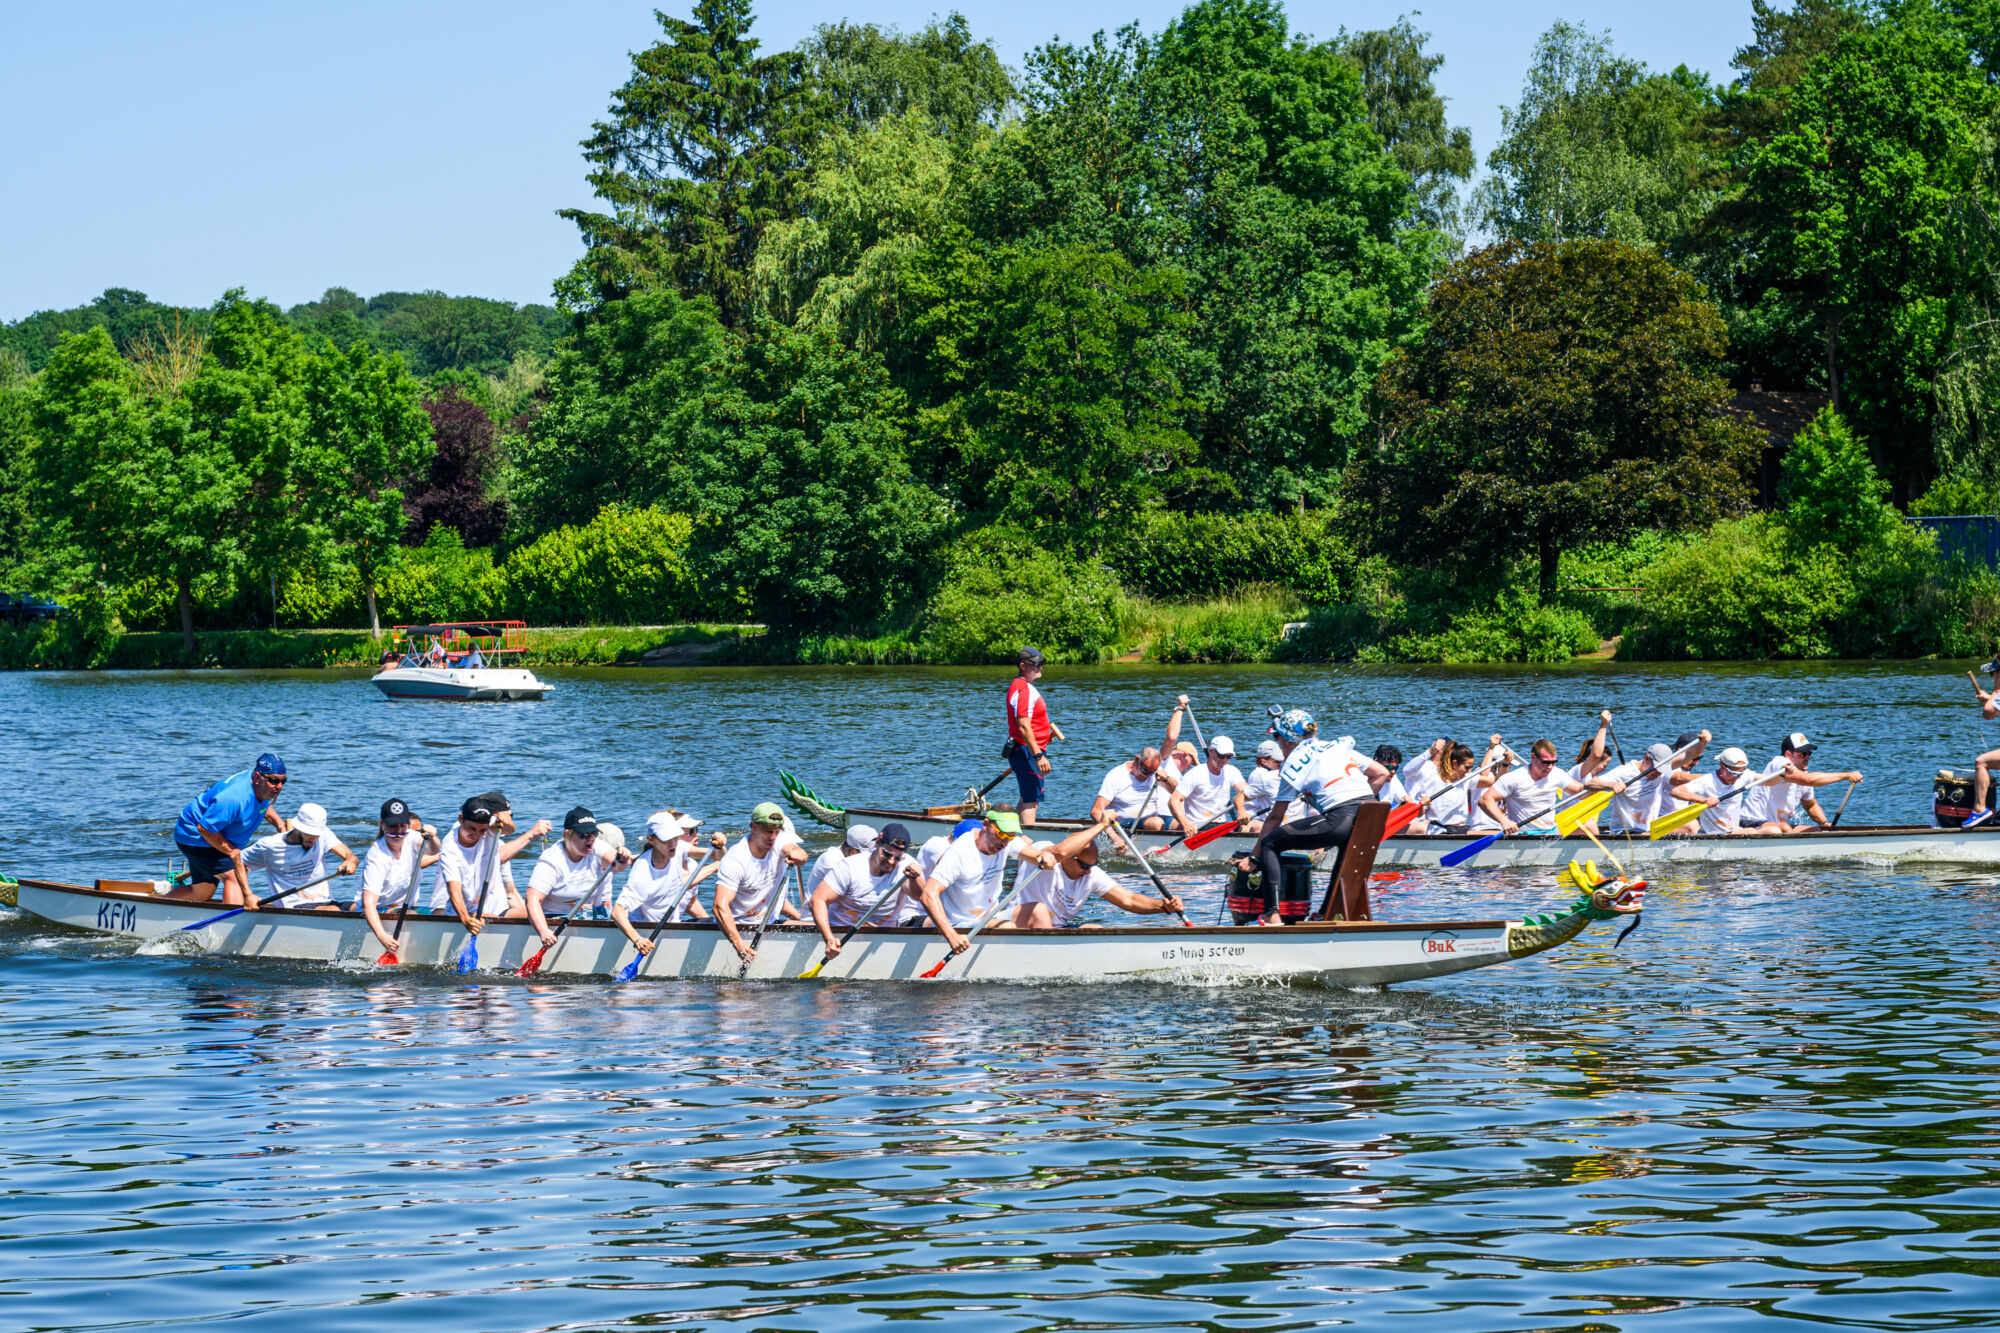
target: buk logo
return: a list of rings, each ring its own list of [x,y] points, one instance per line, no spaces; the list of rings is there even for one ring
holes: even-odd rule
[[[1422,951],[1426,956],[1457,954],[1458,937],[1455,932],[1447,930],[1439,930],[1425,937],[1421,942]]]

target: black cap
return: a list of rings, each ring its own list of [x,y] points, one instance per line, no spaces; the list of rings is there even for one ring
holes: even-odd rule
[[[1816,743],[1810,742],[1803,733],[1794,732],[1788,735],[1780,744],[1780,749],[1810,754],[1817,749]]]
[[[1701,739],[1699,731],[1692,731],[1680,734],[1674,742],[1673,749],[1677,752],[1685,749]]]
[[[1031,646],[1024,646],[1019,651],[1017,660],[1020,665],[1042,665],[1045,659],[1043,653],[1038,649]]]
[[[884,826],[880,831],[877,838],[877,845],[892,844],[899,844],[906,849],[911,844],[911,835],[906,826],[898,822],[892,822]]]
[[[563,826],[565,831],[574,831],[582,835],[595,835],[598,825],[591,811],[584,807],[578,806],[566,813]]]
[[[494,811],[489,801],[484,796],[474,796],[466,800],[461,806],[460,821],[483,824],[491,821]]]
[[[486,804],[488,809],[495,813],[510,811],[511,808],[507,799],[501,791],[495,790],[472,798]]]
[[[410,820],[414,818],[409,806],[402,799],[390,798],[381,806],[380,815],[381,822],[389,822],[393,820]]]

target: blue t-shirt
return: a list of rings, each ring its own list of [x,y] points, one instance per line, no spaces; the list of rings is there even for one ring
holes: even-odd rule
[[[244,770],[213,785],[184,807],[175,825],[175,838],[178,843],[196,847],[207,846],[200,830],[205,827],[239,848],[246,847],[254,838],[270,802],[257,800],[252,783],[252,770]]]

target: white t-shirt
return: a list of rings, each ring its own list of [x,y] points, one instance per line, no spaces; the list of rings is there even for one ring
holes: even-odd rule
[[[1429,831],[1435,833],[1464,827],[1467,821],[1467,803],[1469,790],[1477,780],[1469,777],[1456,783],[1448,783],[1438,772],[1435,765],[1427,762],[1413,777],[1408,786],[1409,799],[1418,802],[1431,801],[1426,817]]]
[[[1740,826],[1742,806],[1754,797],[1755,791],[1711,808],[1706,808],[1696,823],[1701,834],[1723,834],[1736,832]],[[1740,775],[1734,784],[1725,787],[1713,771],[1683,783],[1683,789],[1698,797],[1721,798],[1739,790],[1748,777]]]
[[[1612,769],[1600,776],[1626,784],[1626,790],[1614,796],[1602,820],[1603,825],[1610,829],[1636,831],[1643,830],[1666,809],[1678,805],[1669,798],[1669,777],[1660,769],[1648,776],[1640,776],[1637,760]]]
[[[603,843],[594,843],[591,849],[581,860],[573,861],[569,858],[565,844],[559,839],[545,850],[538,859],[530,878],[529,891],[544,893],[543,912],[567,912],[599,888],[599,881],[615,861],[615,853],[608,854]]]
[[[1262,818],[1275,802],[1279,776],[1279,769],[1258,766],[1252,770],[1247,779],[1245,789],[1250,812],[1254,818]]]
[[[639,853],[630,868],[626,881],[617,894],[616,903],[634,921],[657,922],[672,912],[680,903],[694,859],[688,853],[688,845],[677,841],[671,846],[665,867],[654,867],[654,851],[646,848]]]
[[[1521,828],[1542,830],[1554,828],[1553,812],[1566,794],[1580,790],[1583,784],[1562,770],[1552,765],[1540,781],[1533,779],[1525,765],[1511,770],[1497,781],[1490,790],[1496,795],[1506,816]]]
[[[1148,801],[1159,784],[1158,776],[1138,780],[1134,778],[1129,762],[1118,765],[1108,772],[1100,785],[1097,795],[1109,801],[1108,811],[1121,820],[1129,820],[1140,814],[1142,806],[1148,814],[1166,814],[1163,799]],[[1162,774],[1166,770],[1163,759]]]
[[[782,892],[789,868],[781,853],[797,839],[781,831],[763,858],[753,857],[747,835],[732,845],[722,859],[717,876],[717,895],[726,889],[732,892],[730,907],[732,917],[740,924],[747,921],[753,926],[763,921],[774,893]]]
[[[327,873],[325,863],[331,838],[327,835],[320,835],[309,849],[287,842],[287,834],[273,834],[255,840],[243,852],[243,863],[250,869],[261,868],[266,871],[272,893],[282,892],[311,882]],[[332,902],[331,881],[293,894],[283,902],[283,906],[308,906]]]
[[[506,911],[508,900],[504,880],[493,872],[493,861],[497,853],[497,835],[486,834],[471,848],[464,847],[458,840],[458,825],[443,836],[439,859],[433,868],[432,889],[429,905],[432,912],[449,911],[451,902],[446,883],[456,880],[469,910],[482,917],[502,914]]]
[[[1410,794],[1399,776],[1392,774],[1384,783],[1377,795],[1378,799],[1390,803],[1392,808],[1412,803]]]
[[[843,842],[823,852],[807,869],[805,882],[806,891],[809,895],[839,863],[854,855],[867,853],[856,853]]]
[[[1032,852],[1033,844],[1024,837],[1014,837],[998,852],[986,854],[977,846],[982,830],[971,830],[954,841],[927,878],[940,885],[940,901],[947,918],[956,929],[974,926],[988,913],[999,898],[1006,860]]]
[[[1025,868],[1017,900],[1023,904],[1043,902],[1048,904],[1052,920],[1057,927],[1064,926],[1078,915],[1093,897],[1104,897],[1109,890],[1116,887],[1116,881],[1099,867],[1090,867],[1082,878],[1073,879],[1065,874],[1062,864],[1047,869]]]
[[[1295,803],[1302,800],[1322,814],[1350,801],[1374,799],[1368,780],[1364,760],[1349,747],[1336,742],[1311,740],[1296,747],[1280,770],[1277,799]]]
[[[402,854],[398,856],[389,849],[386,838],[380,837],[371,845],[363,860],[361,895],[375,893],[378,909],[400,905],[407,900],[414,905],[415,887],[424,840],[414,829],[404,837]]]
[[[939,860],[950,846],[952,839],[947,835],[940,834],[927,840],[919,850],[918,860],[921,871],[928,878]]]
[[[873,874],[871,851],[846,858],[826,874],[824,882],[838,893],[827,906],[828,922],[835,930],[845,930],[853,926],[899,881],[905,884],[904,889],[868,918],[872,924],[895,925],[909,912],[922,910],[917,895],[909,886],[904,874],[905,867],[916,864],[907,856],[898,858],[889,871],[881,875]]]
[[[1741,799],[1741,822],[1754,826],[1773,821],[1793,823],[1800,804],[1800,792],[1811,790],[1791,781],[1779,781],[1752,791]],[[1767,776],[1784,771],[1791,762],[1781,753],[1770,760],[1761,771],[1761,776]]]
[[[1231,795],[1234,791],[1247,791],[1244,775],[1232,764],[1225,764],[1220,774],[1212,772],[1206,762],[1197,765],[1182,776],[1178,790],[1183,798],[1183,808],[1190,823],[1197,827],[1225,811],[1234,810]]]

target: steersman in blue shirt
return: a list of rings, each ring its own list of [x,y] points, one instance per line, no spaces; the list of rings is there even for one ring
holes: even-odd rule
[[[253,767],[217,782],[185,805],[174,827],[175,841],[189,868],[190,884],[170,891],[169,897],[198,901],[211,900],[219,883],[224,887],[224,902],[233,907],[256,907],[241,854],[257,835],[259,825],[267,820],[281,834],[288,830],[288,823],[271,805],[287,781],[284,762],[273,753],[260,754]]]

